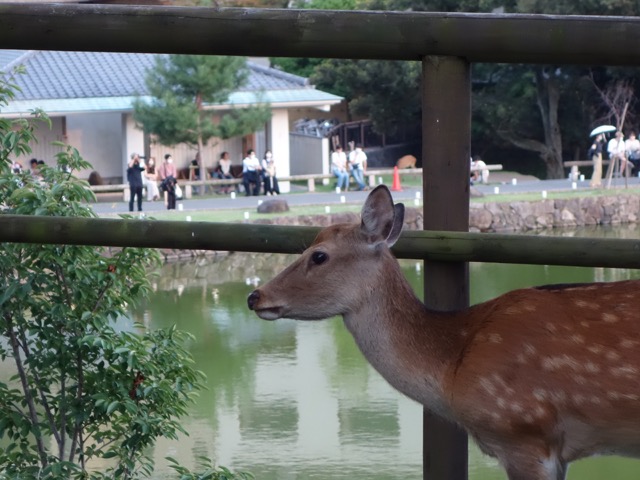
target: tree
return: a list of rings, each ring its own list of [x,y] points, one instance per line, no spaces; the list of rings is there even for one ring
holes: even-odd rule
[[[625,79],[612,80],[603,87],[600,87],[595,81],[593,75],[590,76],[594,88],[601,99],[606,111],[603,116],[610,124],[610,119],[614,118],[614,125],[618,130],[622,130],[631,107],[635,99],[634,87],[631,80]]]
[[[420,119],[420,66],[419,62],[360,60],[344,60],[332,59],[325,61],[316,67],[311,79],[319,88],[326,89],[345,98],[349,103],[349,110],[353,115],[370,118],[375,133],[393,135],[404,126],[413,124]]]
[[[186,335],[173,328],[151,331],[141,325],[125,328],[115,322],[127,315],[128,306],[137,304],[150,290],[149,272],[159,261],[159,254],[153,249],[125,248],[115,252],[89,246],[4,243],[0,258],[0,359],[14,366],[16,374],[6,383],[0,382],[0,468],[3,478],[34,478],[47,479],[70,478],[136,478],[149,475],[153,467],[147,452],[159,436],[174,438],[182,429],[178,419],[185,414],[195,392],[201,387],[203,376],[193,368],[193,362],[185,348]],[[39,111],[34,119],[12,120],[0,119],[0,201],[3,214],[91,217],[96,216],[86,202],[95,200],[86,182],[74,178],[73,171],[90,167],[73,147],[62,145],[55,166],[43,166],[37,178],[28,172],[14,174],[8,158],[18,152],[29,153],[36,122],[47,118]],[[102,472],[89,473],[87,465],[92,459],[114,459],[113,465]],[[0,106],[13,96],[13,88],[0,73]]]
[[[265,104],[240,109],[232,108],[220,116],[211,110],[211,106],[223,104],[228,101],[230,94],[240,88],[246,83],[249,73],[244,57],[192,55],[170,55],[157,57],[155,68],[149,71],[146,81],[152,99],[149,104],[139,98],[134,105],[134,119],[147,133],[154,134],[163,145],[185,143],[195,148],[199,154],[205,145],[213,138],[225,139],[254,132],[266,123],[271,117],[270,107]],[[200,161],[200,179],[206,179],[206,162]]]

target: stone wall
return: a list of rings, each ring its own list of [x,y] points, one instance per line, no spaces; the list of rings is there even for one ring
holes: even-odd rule
[[[526,202],[480,203],[472,203],[470,210],[470,231],[489,232],[535,230],[560,227],[570,227],[590,225],[606,225],[632,223],[637,222],[640,214],[640,196],[634,195],[618,195],[614,196],[586,197],[567,199],[545,200]]]
[[[527,202],[510,202],[470,203],[470,232],[495,232],[535,230],[592,225],[604,225],[636,223],[640,215],[640,195],[623,195],[535,201]],[[332,224],[359,222],[359,214],[354,212],[300,216],[286,216],[255,220],[255,223],[269,224],[315,226],[324,227]],[[202,257],[226,255],[222,252],[160,249],[160,252],[166,262],[189,260],[195,260]],[[412,230],[419,230],[423,228],[422,208],[412,208],[405,209],[405,228]]]
[[[470,232],[495,232],[537,230],[560,227],[571,227],[589,225],[605,225],[631,223],[636,223],[640,214],[640,195],[618,195],[614,196],[588,197],[566,199],[550,199],[526,202],[510,202],[470,203]],[[339,213],[326,215],[296,216],[257,220],[257,223],[273,223],[283,225],[301,225],[324,226],[336,223],[349,223],[359,221],[359,215],[355,213]],[[405,223],[407,229],[423,229],[422,208],[406,208]]]

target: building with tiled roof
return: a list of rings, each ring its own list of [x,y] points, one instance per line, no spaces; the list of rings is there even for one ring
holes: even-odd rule
[[[127,159],[132,152],[142,152],[160,158],[166,153],[172,153],[179,167],[185,167],[195,152],[184,145],[168,147],[152,143],[135,124],[132,117],[132,103],[137,98],[145,98],[148,94],[145,82],[147,72],[155,63],[156,54],[0,50],[0,71],[9,72],[16,66],[24,67],[25,73],[17,75],[11,79],[20,89],[6,107],[0,107],[0,117],[19,117],[27,115],[34,109],[42,109],[51,117],[53,126],[50,131],[40,131],[32,156],[51,162],[58,149],[50,145],[50,140],[62,140],[74,146],[102,177],[114,181],[123,179]],[[309,84],[307,79],[272,68],[257,61],[248,61],[249,75],[246,85],[231,94],[227,102],[212,107],[223,115],[225,110],[265,102],[269,103],[272,109],[272,118],[263,130],[251,136],[214,142],[204,150],[202,157],[208,166],[213,166],[221,151],[229,151],[235,163],[239,163],[246,147],[254,147],[258,153],[270,148],[280,163],[278,170],[282,176],[289,173],[290,160],[289,131],[294,121],[302,117],[317,116],[318,109],[325,112],[342,101],[340,97],[318,90]]]

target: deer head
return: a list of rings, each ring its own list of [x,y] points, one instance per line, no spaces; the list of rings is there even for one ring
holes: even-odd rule
[[[395,262],[388,248],[395,243],[401,232],[404,216],[404,204],[394,205],[390,192],[385,186],[379,186],[370,193],[362,209],[360,225],[342,224],[331,226],[321,231],[311,246],[302,254],[300,258],[267,284],[251,293],[248,299],[248,306],[262,319],[273,320],[283,317],[305,320],[317,320],[339,315],[345,315],[358,308],[369,295],[371,284],[366,279],[383,278],[384,260]]]

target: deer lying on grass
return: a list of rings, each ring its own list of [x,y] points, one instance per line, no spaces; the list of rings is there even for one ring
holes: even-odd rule
[[[247,305],[263,319],[274,320],[283,317],[315,321],[340,314],[366,359],[396,389],[443,417],[464,427],[484,452],[499,459],[511,480],[559,480],[565,477],[568,462],[596,454],[615,454],[640,458],[640,281],[549,286],[516,290],[489,301],[457,312],[430,311],[414,294],[389,248],[397,241],[403,225],[404,205],[394,205],[388,189],[381,185],[371,192],[362,210],[362,224],[339,224],[324,229],[298,260],[265,285],[250,294]]]

